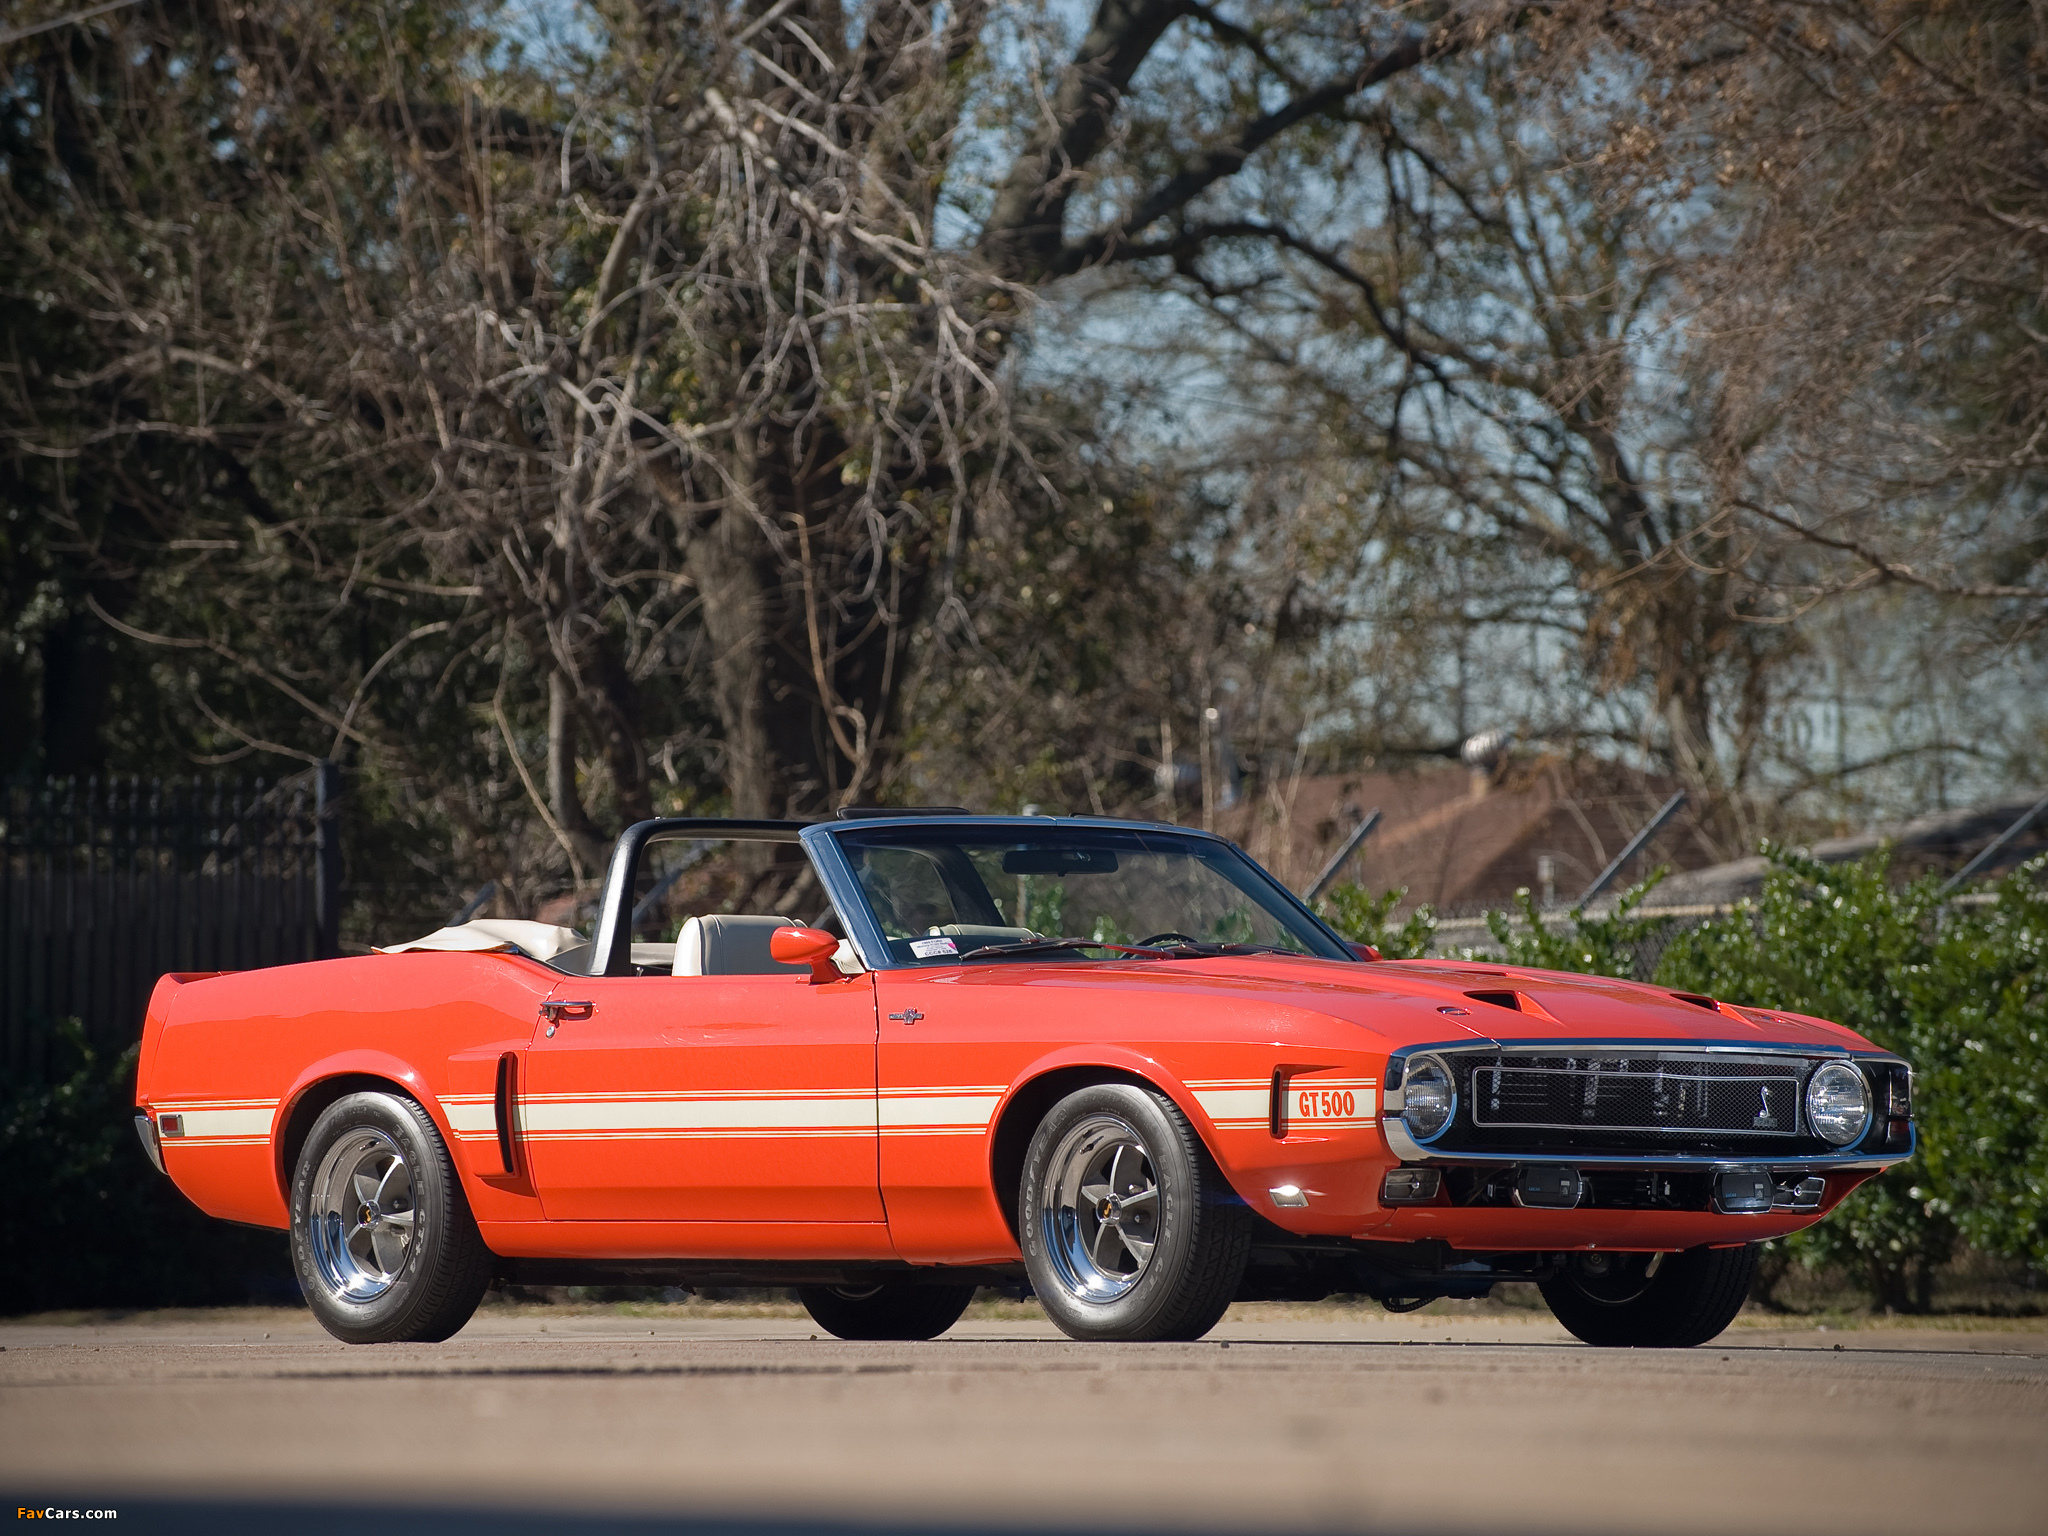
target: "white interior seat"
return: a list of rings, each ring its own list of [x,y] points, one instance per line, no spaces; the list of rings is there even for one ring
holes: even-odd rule
[[[775,961],[770,954],[770,936],[780,928],[795,926],[789,919],[769,915],[721,914],[692,917],[683,926],[676,943],[671,974],[682,976],[809,974],[809,965],[787,965]]]

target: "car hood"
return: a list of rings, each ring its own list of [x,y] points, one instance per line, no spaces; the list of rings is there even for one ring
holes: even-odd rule
[[[1678,1045],[1743,1044],[1871,1050],[1871,1041],[1836,1023],[1776,1009],[1736,1006],[1647,984],[1582,974],[1435,960],[1349,963],[1291,956],[1222,956],[1204,959],[1110,963],[1053,961],[966,966],[948,976],[962,985],[1054,987],[1212,997],[1234,1013],[1310,1011],[1365,1027],[1392,1047],[1457,1041],[1650,1040]]]

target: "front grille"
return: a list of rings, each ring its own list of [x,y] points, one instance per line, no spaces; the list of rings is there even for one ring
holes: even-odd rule
[[[1651,1154],[1731,1158],[1803,1156],[1834,1151],[1802,1124],[1804,1084],[1815,1063],[1801,1054],[1637,1051],[1445,1055],[1456,1076],[1458,1100],[1454,1123],[1429,1146],[1433,1153],[1454,1155],[1458,1150],[1543,1156]]]
[[[1616,1056],[1515,1056],[1473,1064],[1466,1084],[1471,1126],[1480,1131],[1511,1130],[1648,1133],[1691,1137],[1702,1133],[1770,1139],[1799,1137],[1799,1102],[1808,1063],[1798,1058],[1651,1058]]]

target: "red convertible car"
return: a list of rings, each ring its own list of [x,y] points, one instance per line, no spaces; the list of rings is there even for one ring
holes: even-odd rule
[[[1067,1334],[1093,1340],[1195,1339],[1235,1300],[1368,1295],[1397,1310],[1531,1281],[1570,1332],[1597,1345],[1698,1345],[1726,1327],[1748,1291],[1758,1242],[1806,1227],[1914,1144],[1908,1065],[1839,1024],[1626,982],[1454,961],[1383,962],[1349,945],[1232,843],[1184,828],[1107,820],[890,811],[814,824],[667,818],[630,827],[611,861],[591,939],[537,924],[470,924],[393,953],[159,982],[148,1011],[138,1082],[138,1131],[156,1162],[202,1210],[233,1221],[288,1229],[305,1298],[330,1332],[352,1342],[440,1340],[462,1327],[493,1282],[794,1286],[819,1325],[844,1338],[929,1338],[952,1326],[979,1285],[1028,1286]],[[679,842],[769,843],[741,854],[791,873],[784,916],[706,913],[652,933]]]

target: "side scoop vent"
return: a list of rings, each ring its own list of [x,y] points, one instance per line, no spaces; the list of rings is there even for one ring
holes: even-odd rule
[[[1716,1000],[1708,996],[1683,992],[1670,993],[1674,998],[1717,1013],[1722,1010]]]

